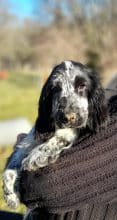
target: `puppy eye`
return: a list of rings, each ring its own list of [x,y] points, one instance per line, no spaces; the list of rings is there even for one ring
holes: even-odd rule
[[[82,84],[78,86],[78,88],[79,90],[83,90],[87,88],[86,84]]]
[[[54,93],[59,93],[61,91],[61,87],[58,85],[57,85],[53,87]]]
[[[57,87],[53,87],[53,90],[55,93],[59,92],[59,88]]]
[[[85,84],[82,84],[78,85],[78,86],[75,90],[75,92],[81,95],[84,95],[86,93],[87,89],[87,85]]]

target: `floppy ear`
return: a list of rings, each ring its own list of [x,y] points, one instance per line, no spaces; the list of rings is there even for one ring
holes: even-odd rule
[[[52,80],[48,79],[43,88],[41,94],[39,102],[38,113],[38,115],[35,126],[36,133],[42,134],[54,131],[54,125],[52,115],[52,105],[53,93],[51,81]]]
[[[90,78],[92,83],[92,87],[89,93],[89,122],[88,122],[90,129],[94,131],[95,130],[100,126],[103,125],[103,126],[107,124],[106,123],[108,115],[108,111],[107,102],[105,96],[105,92],[102,86],[101,85],[100,80],[97,74],[98,73],[91,73]]]

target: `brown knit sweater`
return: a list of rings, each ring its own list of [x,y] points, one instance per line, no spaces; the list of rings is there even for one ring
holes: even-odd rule
[[[33,219],[52,220],[117,220],[117,148],[117,95],[111,99],[110,104],[111,119],[107,126],[107,129],[102,129],[94,135],[88,134],[82,137],[82,139],[78,140],[78,143],[70,149],[63,152],[57,162],[35,172],[23,172],[21,179],[21,201],[28,206],[36,208],[34,212]]]

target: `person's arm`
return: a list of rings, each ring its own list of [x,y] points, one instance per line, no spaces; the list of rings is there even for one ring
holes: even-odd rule
[[[99,203],[104,202],[106,203],[111,202],[117,198],[117,157],[117,145],[116,147],[117,139],[117,110],[112,117],[110,123],[108,124],[106,129],[102,129],[96,134],[78,141],[77,145],[62,153],[60,158],[55,163],[48,166],[35,172],[31,172],[23,171],[22,174],[20,184],[21,201],[27,206],[32,207],[46,207],[50,212],[54,212],[63,210],[68,210],[85,205],[87,203]],[[116,110],[117,108],[117,100],[116,102]]]

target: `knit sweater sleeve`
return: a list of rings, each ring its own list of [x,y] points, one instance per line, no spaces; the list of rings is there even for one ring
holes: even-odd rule
[[[86,204],[91,204],[110,203],[117,200],[117,110],[115,104],[113,104],[114,108],[112,106],[111,113],[112,111],[111,119],[106,129],[102,129],[94,135],[87,135],[75,145],[70,149],[63,152],[57,162],[35,172],[31,172],[23,171],[21,177],[20,186],[21,192],[21,201],[25,204],[30,207],[46,207],[50,212],[54,213],[58,213],[62,211],[68,211],[78,209]]]

